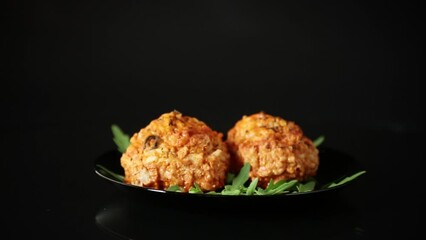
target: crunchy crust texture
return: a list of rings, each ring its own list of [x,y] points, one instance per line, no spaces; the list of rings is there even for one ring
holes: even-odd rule
[[[245,162],[251,163],[250,179],[259,178],[259,186],[266,187],[271,179],[275,181],[295,179],[303,181],[311,177],[315,176],[319,165],[319,152],[310,139],[303,135],[303,131],[298,125],[291,121],[287,121],[279,117],[260,112],[249,116],[245,116],[235,124],[235,126],[228,131],[226,143],[231,154],[231,171],[236,172],[240,169]]]
[[[139,186],[165,190],[169,187],[177,184],[183,192],[187,192],[196,182],[203,191],[213,191],[223,187],[225,183],[230,163],[230,155],[228,151],[226,143],[222,140],[223,134],[213,130],[203,122],[193,117],[187,116],[183,116],[179,111],[171,111],[173,112],[163,114],[158,118],[150,122],[146,127],[141,129],[130,138],[130,145],[121,157],[121,164],[125,173],[125,182],[130,184]]]

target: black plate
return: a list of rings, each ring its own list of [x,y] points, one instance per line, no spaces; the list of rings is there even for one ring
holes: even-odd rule
[[[318,189],[308,192],[279,194],[275,195],[267,195],[263,196],[255,195],[248,196],[244,195],[231,196],[202,194],[196,194],[166,191],[136,186],[124,183],[116,180],[102,170],[98,165],[102,165],[113,172],[123,175],[124,173],[120,163],[120,153],[116,151],[111,151],[103,154],[95,161],[95,173],[103,179],[113,184],[127,193],[129,197],[142,199],[144,201],[150,201],[154,204],[164,204],[168,206],[172,203],[173,206],[190,204],[192,206],[206,206],[216,208],[227,208],[230,206],[253,206],[253,204],[270,204],[294,201],[300,202],[304,200],[308,200],[313,197],[318,198],[334,196],[338,191],[350,185],[358,179],[332,188]],[[351,157],[339,151],[328,148],[320,148],[320,164],[316,178],[318,187],[346,176],[349,176],[364,169]]]

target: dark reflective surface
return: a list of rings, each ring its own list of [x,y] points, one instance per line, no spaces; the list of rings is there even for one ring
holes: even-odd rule
[[[333,201],[325,202],[314,201],[288,204],[284,202],[278,207],[265,205],[261,206],[245,207],[244,211],[228,209],[227,211],[202,211],[198,209],[191,209],[191,206],[180,206],[170,202],[168,207],[161,207],[148,201],[137,200],[118,194],[110,198],[97,212],[95,218],[97,226],[108,234],[123,239],[142,239],[153,233],[163,236],[183,237],[188,236],[203,236],[203,238],[214,239],[222,238],[229,239],[251,238],[256,237],[262,238],[266,236],[271,237],[284,237],[288,239],[309,239],[314,236],[320,239],[358,239],[365,236],[365,227],[356,208],[347,204],[339,197],[335,197]]]

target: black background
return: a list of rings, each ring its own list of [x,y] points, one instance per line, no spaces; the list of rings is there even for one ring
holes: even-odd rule
[[[93,162],[100,154],[115,148],[109,126],[115,122],[127,133],[135,132],[163,113],[176,110],[204,121],[213,128],[224,133],[243,115],[263,111],[297,122],[309,137],[326,136],[325,144],[348,154],[364,165],[369,173],[341,199],[356,213],[356,225],[333,236],[333,230],[315,237],[331,239],[364,238],[377,235],[390,238],[418,236],[421,232],[419,220],[422,215],[423,180],[421,167],[424,160],[424,94],[421,82],[424,78],[423,4],[415,1],[390,2],[386,1],[365,2],[357,1],[224,1],[167,2],[157,1],[42,1],[26,2],[10,1],[2,11],[3,32],[1,105],[2,109],[2,169],[5,228],[5,233],[19,237],[24,234],[56,239],[107,239],[111,237],[96,226],[95,215],[116,191],[93,173]],[[353,216],[342,214],[343,209],[331,213],[325,218],[317,217],[309,223],[314,229],[323,224],[340,227],[338,223],[348,221]],[[287,231],[279,219],[269,225],[279,229],[267,236],[275,239]],[[267,233],[261,222],[245,220],[237,228],[244,233],[244,227],[254,224]],[[169,221],[187,221],[195,216],[173,213],[177,216]],[[197,215],[198,221],[213,221],[207,215]],[[292,236],[297,236],[299,225],[291,225]],[[214,231],[223,231],[226,237],[228,228],[218,226]],[[303,236],[310,237],[309,230],[305,230]],[[289,215],[303,222],[305,218]],[[159,220],[158,224],[168,226]]]

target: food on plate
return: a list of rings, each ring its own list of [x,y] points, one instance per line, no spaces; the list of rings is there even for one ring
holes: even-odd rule
[[[162,114],[159,118],[153,120],[145,127],[141,129],[130,138],[130,144],[121,157],[121,165],[124,170],[124,182],[134,185],[157,189],[166,190],[170,187],[174,187],[178,186],[182,192],[188,192],[195,184],[203,191],[214,191],[223,187],[225,183],[230,164],[230,155],[228,151],[227,146],[223,139],[223,134],[213,130],[203,122],[191,116],[185,116],[176,110],[171,112]]]
[[[231,155],[231,171],[236,172],[246,163],[251,164],[250,179],[258,178],[258,186],[266,187],[271,180],[274,182],[281,180],[292,180],[305,181],[315,176],[319,166],[319,151],[310,139],[304,135],[301,127],[292,121],[288,121],[280,117],[271,115],[263,112],[259,112],[248,116],[244,116],[228,131],[226,142]]]

